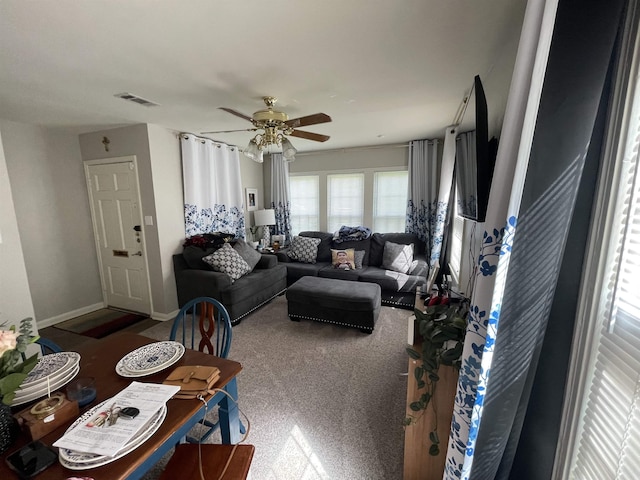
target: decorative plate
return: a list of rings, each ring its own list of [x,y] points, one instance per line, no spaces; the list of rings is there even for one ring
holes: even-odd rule
[[[40,390],[24,395],[16,395],[10,406],[16,406],[31,402],[42,397],[47,396],[48,392],[52,393],[65,385],[73,379],[78,373],[80,371],[80,367],[76,366],[65,375],[57,380],[50,383],[48,388],[46,382]]]
[[[75,369],[80,366],[74,362],[71,363],[54,373],[49,376],[42,379],[26,387],[21,387],[16,390],[16,396],[24,396],[28,394],[33,393],[36,391],[45,390],[47,389],[47,383],[51,385],[58,380],[63,377],[67,376]]]
[[[159,428],[165,419],[167,411],[166,405],[163,405],[159,411],[153,416],[149,420],[141,429],[139,433],[134,437],[113,457],[108,457],[99,455],[85,454],[67,449],[59,449],[59,461],[65,467],[72,470],[85,470],[105,465],[114,461],[126,455],[138,447],[152,436]],[[86,413],[76,421],[77,422],[86,415]],[[89,416],[84,419],[88,420]],[[100,406],[107,402],[103,402]],[[71,460],[76,459],[77,461]]]
[[[65,448],[59,448],[59,457],[70,463],[79,464],[92,463],[104,459],[113,457],[102,455],[80,452]],[[128,448],[139,440],[140,437],[144,437],[147,433],[148,429],[153,427],[158,420],[162,421],[166,413],[166,404],[150,417],[146,424],[142,426],[135,436],[130,439],[128,443],[124,445],[123,450]],[[112,399],[108,399],[95,406],[76,419],[70,427],[66,430],[65,434],[69,432],[74,428],[88,421]]]
[[[45,381],[48,376],[52,375],[61,370],[68,369],[70,370],[74,364],[78,365],[81,357],[77,352],[60,352],[43,356],[38,362],[19,387],[24,388],[30,386],[39,381]]]
[[[154,370],[159,367],[165,366],[175,358],[176,354],[180,354],[184,353],[184,347],[181,343],[174,341],[163,341],[149,344],[141,347],[124,356],[122,360],[124,366],[130,373],[142,373],[150,370]]]

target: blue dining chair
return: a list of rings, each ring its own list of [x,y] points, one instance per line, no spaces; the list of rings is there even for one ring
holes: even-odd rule
[[[42,356],[53,353],[58,353],[63,351],[61,347],[50,339],[39,337],[36,341],[37,344],[40,345]]]
[[[226,359],[230,350],[232,338],[232,327],[230,317],[226,309],[218,300],[208,297],[198,297],[186,303],[180,310],[174,321],[170,335],[170,340],[180,342],[187,348],[204,352]],[[205,440],[220,427],[219,422],[211,422],[205,418],[200,422],[209,429],[198,439],[187,435],[186,440],[191,443],[198,443]],[[240,422],[240,430],[243,435],[246,429]]]

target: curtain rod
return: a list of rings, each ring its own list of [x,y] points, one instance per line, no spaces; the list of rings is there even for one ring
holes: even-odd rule
[[[303,156],[323,154],[327,153],[346,152],[346,151],[363,150],[379,149],[388,148],[406,148],[410,146],[407,142],[402,144],[392,144],[372,146],[351,147],[337,148],[333,149],[321,150],[306,152],[302,152],[296,153],[295,157]],[[279,153],[278,151],[273,153]]]
[[[458,126],[461,124],[466,112],[469,102],[471,95],[473,92],[475,84],[475,80],[470,89],[468,94],[465,94],[457,111],[454,117],[453,126]]]

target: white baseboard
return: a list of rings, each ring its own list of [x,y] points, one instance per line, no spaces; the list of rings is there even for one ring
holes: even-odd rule
[[[179,310],[174,310],[176,311],[168,313],[152,312],[151,317],[153,320],[162,321],[173,321],[179,312]]]
[[[48,327],[79,316],[96,311],[105,307],[104,303],[101,302],[88,306],[58,315],[47,319],[36,321],[38,329]]]

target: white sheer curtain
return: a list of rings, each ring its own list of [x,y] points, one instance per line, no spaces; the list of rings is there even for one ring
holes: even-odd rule
[[[457,390],[444,475],[445,479],[469,479],[474,460],[474,454],[492,362],[505,285],[529,157],[553,29],[557,0],[533,0],[528,2],[506,110],[484,227],[483,238],[478,258],[478,271],[472,298]],[[496,452],[498,462],[502,455]]]
[[[289,178],[289,165],[281,153],[273,153],[271,156],[271,207],[275,212],[276,224],[271,234],[286,235],[286,242],[290,242],[291,238],[291,222],[290,218],[291,214]]]
[[[239,152],[237,147],[215,142],[189,134],[180,134],[183,170],[185,222],[185,236],[190,237],[197,234],[217,232],[231,233],[243,239],[245,235],[245,226]]]

